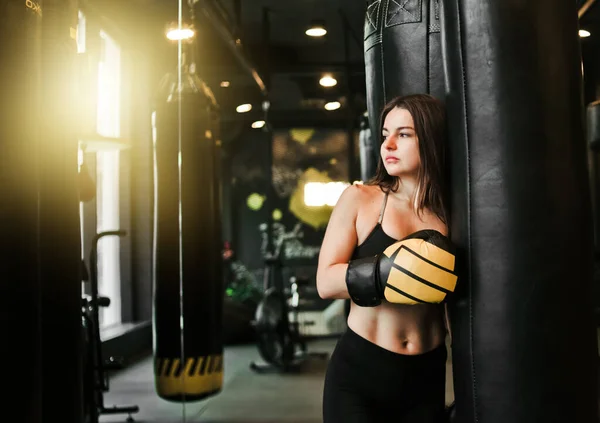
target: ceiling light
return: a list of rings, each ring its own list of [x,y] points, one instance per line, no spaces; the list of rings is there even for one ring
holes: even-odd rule
[[[239,113],[244,113],[248,112],[252,109],[252,105],[250,104],[242,104],[236,107],[236,111]]]
[[[335,102],[329,102],[325,104],[324,108],[329,111],[331,111],[339,109],[341,107],[341,103],[337,101],[333,101]]]
[[[336,85],[337,84],[337,80],[330,75],[328,74],[322,77],[319,82],[321,86],[326,87],[332,87]]]
[[[230,86],[230,82],[228,81],[222,81],[220,84],[221,87],[226,88]]]
[[[583,30],[579,30],[579,36],[583,38],[588,37],[592,34],[589,31],[585,30],[581,29]]]
[[[313,37],[321,37],[327,34],[327,31],[323,28],[310,28],[305,31],[306,35]]]
[[[194,36],[194,32],[192,29],[188,28],[177,28],[168,30],[166,35],[169,40],[177,41],[180,40],[184,40],[192,38]]]
[[[264,120],[260,120],[253,122],[251,126],[253,127],[251,128],[258,129],[264,127],[265,123],[265,121]]]
[[[313,21],[310,27],[305,31],[306,35],[313,37],[321,37],[327,34],[327,31],[323,22],[321,21]]]

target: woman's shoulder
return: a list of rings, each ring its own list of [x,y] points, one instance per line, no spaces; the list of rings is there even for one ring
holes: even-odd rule
[[[364,184],[356,183],[349,186],[343,191],[341,196],[340,201],[344,203],[353,203],[357,206],[363,203],[372,201],[374,197],[381,196],[382,191],[380,187],[376,185],[370,185]]]
[[[374,209],[374,207],[378,209],[383,197],[383,192],[380,187],[376,185],[358,184],[354,184],[347,187],[342,193],[335,207],[337,210],[342,209],[345,216],[354,218],[365,213],[370,214],[370,211]],[[342,211],[340,210],[338,214]]]

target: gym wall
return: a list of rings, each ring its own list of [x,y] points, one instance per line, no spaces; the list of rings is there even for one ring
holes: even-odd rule
[[[276,128],[273,133],[273,188],[275,196],[271,205],[267,197],[267,181],[269,134],[259,130],[247,130],[227,148],[231,159],[224,163],[224,173],[229,165],[229,178],[224,178],[224,192],[231,192],[231,243],[235,254],[234,262],[236,278],[244,278],[254,285],[258,291],[262,291],[263,257],[266,247],[266,229],[269,210],[273,209],[273,242],[276,247],[285,238],[285,246],[282,250],[284,282],[292,275],[309,279],[306,296],[310,299],[306,312],[321,312],[333,302],[320,300],[316,291],[316,271],[320,247],[332,207],[309,207],[304,204],[304,187],[307,182],[349,182],[350,167],[348,149],[350,144],[348,130],[344,128],[306,127],[301,128]]]

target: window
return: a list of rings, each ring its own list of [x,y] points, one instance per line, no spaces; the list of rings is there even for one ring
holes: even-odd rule
[[[350,184],[345,182],[309,182],[305,184],[304,191],[304,202],[306,206],[318,207],[327,206],[334,207],[342,193]]]
[[[98,287],[100,295],[109,297],[111,301],[109,307],[100,309],[100,326],[104,327],[121,322],[120,263],[120,239],[114,235],[100,239],[98,246]],[[97,152],[96,168],[97,172],[97,232],[120,229],[119,211],[119,152],[115,151]]]
[[[98,64],[97,119],[97,133],[103,136],[117,139],[120,135],[120,99],[121,53],[119,45],[104,31],[100,31],[100,60]],[[96,200],[97,208],[97,232],[120,229],[119,208],[119,151],[115,149],[96,152],[97,190]],[[110,306],[101,310],[100,317],[100,326],[104,327],[121,323],[120,242],[117,236],[101,238],[98,247],[98,287],[100,295],[109,297],[111,301]]]
[[[77,53],[81,54],[85,53],[86,49],[85,30],[86,32],[86,21],[85,16],[80,10],[78,13],[78,20],[77,35],[76,39],[77,43]],[[82,201],[79,204],[80,227],[81,241],[81,253],[82,259],[85,259],[84,226],[84,206]],[[84,161],[84,153],[80,146],[78,150],[78,166],[81,167]],[[82,284],[82,293],[86,291]]]
[[[82,88],[83,104],[89,99],[91,108],[95,108],[95,114],[90,123],[92,134],[84,133],[93,137],[95,132],[103,138],[119,138],[121,130],[121,49],[117,42],[102,30],[92,30],[93,26],[87,24],[86,16],[80,11],[78,15],[77,50],[80,54],[90,54],[83,62]],[[100,232],[120,229],[119,201],[120,187],[119,182],[120,164],[118,148],[105,144],[97,143],[91,147],[89,140],[81,140],[86,144],[85,151],[79,150],[79,163],[81,167],[85,153],[95,154],[96,184],[96,203],[95,218],[84,211],[83,203],[80,203],[80,221],[82,237],[82,247],[91,242],[90,232]],[[121,322],[120,239],[115,236],[103,237],[99,242],[97,253],[98,287],[99,295],[110,298],[110,306],[99,310],[100,327],[104,328]],[[86,90],[94,86],[92,92],[86,95]],[[81,251],[84,258],[89,251]],[[93,70],[86,68],[93,65]]]

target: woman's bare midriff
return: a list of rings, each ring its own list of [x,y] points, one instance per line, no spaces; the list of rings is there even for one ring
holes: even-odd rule
[[[379,307],[360,307],[352,303],[348,321],[349,328],[362,337],[383,348],[396,353],[408,355],[422,354],[432,350],[444,343],[446,334],[443,307],[439,305],[398,305],[383,302]]]

